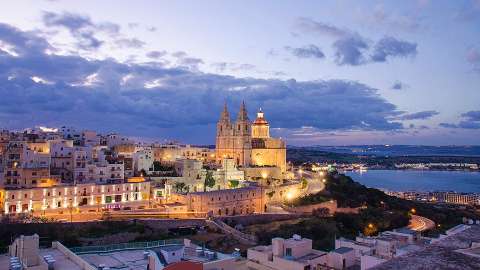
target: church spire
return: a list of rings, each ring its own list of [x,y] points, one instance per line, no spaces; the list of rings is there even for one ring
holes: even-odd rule
[[[242,102],[239,113],[237,119],[237,121],[248,121],[249,119],[248,120],[248,115],[246,110],[246,106],[244,101],[242,101]]]
[[[225,101],[224,106],[224,108],[221,114],[221,116],[220,120],[227,121],[229,122],[230,120],[229,112],[228,111],[227,104]]]

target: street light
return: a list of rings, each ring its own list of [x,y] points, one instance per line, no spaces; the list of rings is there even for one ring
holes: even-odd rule
[[[415,214],[416,213],[416,209],[414,208],[413,208],[409,211],[413,214]]]

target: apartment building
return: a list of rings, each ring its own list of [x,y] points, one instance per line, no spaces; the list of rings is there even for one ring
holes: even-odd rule
[[[15,190],[11,189],[5,190],[4,213],[31,213],[35,215],[50,214],[60,214],[69,211],[79,212],[86,211],[96,212],[105,209],[121,209],[127,207],[132,209],[147,208],[150,204],[150,182],[142,178],[131,178],[125,182],[111,183],[105,184],[91,183],[72,185],[55,185],[53,182],[50,186],[31,188],[17,189]]]

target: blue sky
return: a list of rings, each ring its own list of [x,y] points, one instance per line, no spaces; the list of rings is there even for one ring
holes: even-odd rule
[[[303,145],[364,144],[480,144],[480,1],[173,1],[60,1],[11,1],[3,4],[0,10],[0,96],[0,127],[18,129],[39,125],[50,126],[68,125],[107,132],[116,131],[130,136],[161,140],[174,139],[189,143],[213,143],[216,123],[224,101],[229,104],[231,115],[235,116],[242,100],[246,101],[251,119],[259,107],[263,108],[271,125],[273,134],[285,138],[289,144]]]

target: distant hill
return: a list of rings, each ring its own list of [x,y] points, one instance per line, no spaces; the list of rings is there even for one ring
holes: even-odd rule
[[[327,147],[323,146],[319,147],[287,147],[287,160],[297,164],[308,162],[331,163],[339,163],[344,164],[359,163],[366,164],[370,166],[376,166],[379,168],[393,168],[394,164],[405,163],[473,163],[480,164],[480,155],[473,155],[474,150],[470,151],[470,155],[464,154],[469,151],[461,151],[453,152],[449,155],[445,152],[442,155],[420,150],[416,152],[411,151],[410,155],[405,154],[400,155],[398,150],[396,155],[391,154],[387,155],[386,154],[380,155],[378,151],[370,150],[365,146],[367,151],[346,151],[347,147]]]
[[[311,150],[345,154],[352,154],[358,156],[362,155],[363,156],[471,156],[480,157],[480,146],[432,146],[410,145],[349,145],[347,146],[318,146],[298,147],[290,146],[290,148],[301,148]]]

